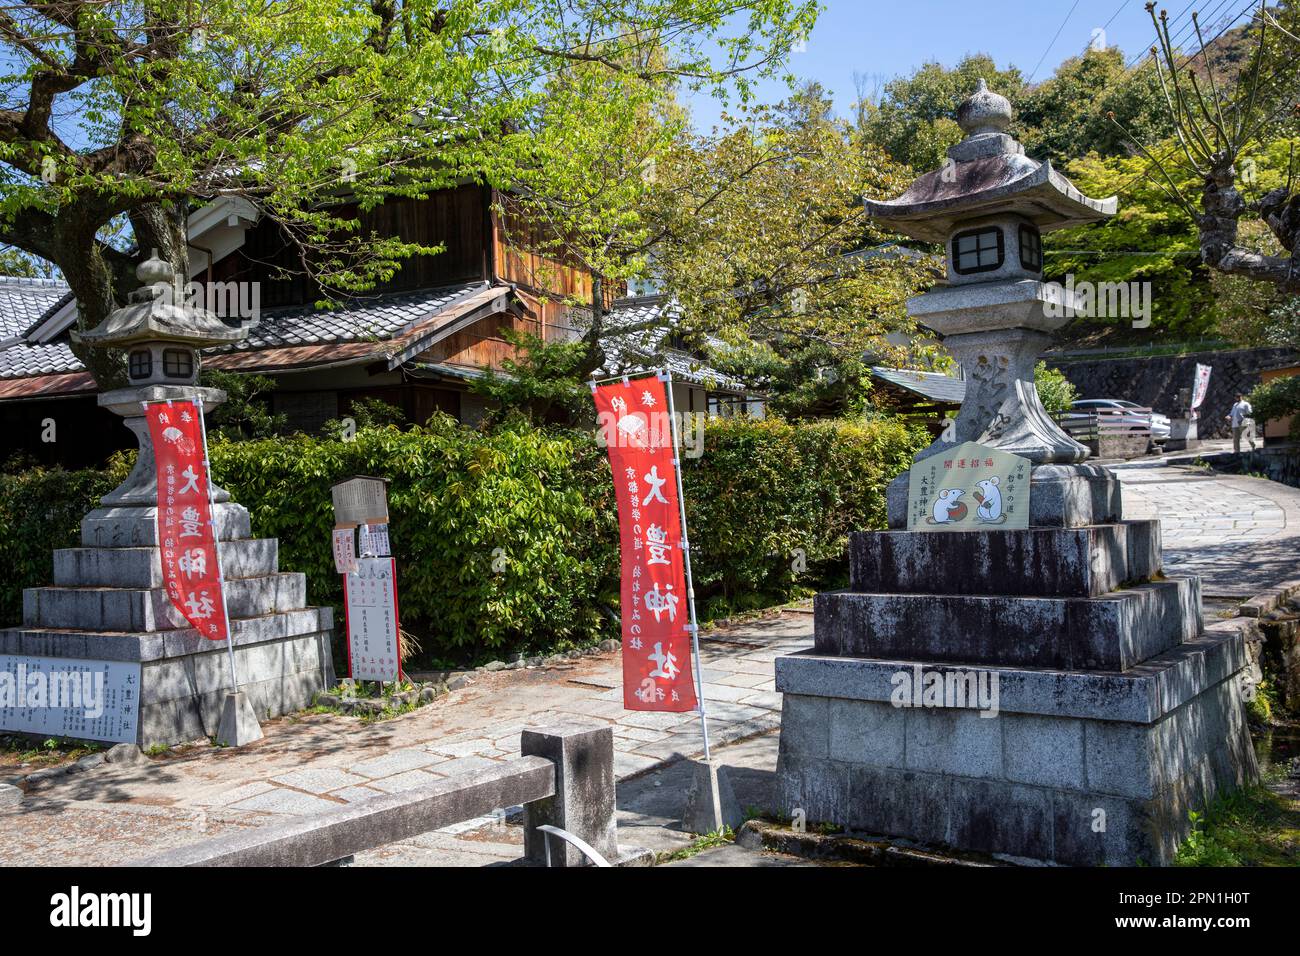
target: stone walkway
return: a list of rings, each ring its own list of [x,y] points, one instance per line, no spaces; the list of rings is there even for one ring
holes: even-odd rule
[[[1167,573],[1200,575],[1205,596],[1245,599],[1284,580],[1300,577],[1298,556],[1300,543],[1300,490],[1261,478],[1220,474],[1189,466],[1172,466],[1161,462],[1116,467],[1122,483],[1125,518],[1160,518]]]
[[[236,827],[255,826],[409,788],[518,754],[521,728],[586,718],[614,725],[616,775],[621,781],[680,758],[703,752],[697,716],[623,711],[619,654],[611,652],[557,667],[481,674],[472,685],[401,718],[364,726],[358,718],[316,714],[267,722],[267,739],[237,752],[205,748],[126,769],[107,766],[40,785],[16,810],[0,813],[0,864],[101,864],[138,858]],[[780,697],[773,689],[773,659],[811,645],[811,614],[791,612],[706,635],[701,648],[711,741],[721,745],[771,731],[779,725]],[[438,846],[455,860],[485,862],[484,856],[518,857],[518,847],[472,834],[494,820],[470,821],[416,842]],[[404,852],[399,846],[367,855],[370,862],[383,863]],[[464,834],[460,850],[444,844]]]

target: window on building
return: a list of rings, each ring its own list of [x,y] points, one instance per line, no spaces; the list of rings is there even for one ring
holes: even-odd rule
[[[163,351],[164,375],[169,378],[187,378],[193,375],[193,355],[189,350],[177,349],[167,349]]]
[[[965,275],[993,271],[1001,267],[1004,260],[1004,242],[1001,229],[996,226],[958,233],[952,239],[952,253],[955,273]]]
[[[1041,272],[1043,263],[1042,254],[1041,234],[1034,226],[1021,223],[1019,230],[1020,261],[1023,268],[1030,271]]]
[[[146,349],[130,352],[129,359],[129,377],[133,379],[141,379],[148,378],[152,373],[152,353]]]

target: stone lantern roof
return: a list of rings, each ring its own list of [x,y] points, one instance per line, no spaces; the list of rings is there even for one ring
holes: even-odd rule
[[[1006,132],[1013,116],[1009,100],[989,90],[981,78],[978,90],[959,107],[956,119],[967,136],[947,151],[949,159],[942,168],[921,176],[897,200],[864,202],[867,215],[914,239],[945,243],[959,222],[989,214],[1013,213],[1029,219],[1042,233],[1107,218],[1117,211],[1117,197],[1098,200],[1083,195],[1068,179],[1052,168],[1050,161],[1036,161],[1024,155],[1023,146]]]
[[[155,249],[153,254],[137,267],[136,274],[143,286],[129,294],[127,305],[113,311],[95,329],[72,333],[74,340],[91,346],[123,348],[144,342],[181,344],[197,349],[240,341],[247,335],[247,329],[230,327],[211,311],[186,307],[177,292],[176,278],[171,266],[159,258]]]

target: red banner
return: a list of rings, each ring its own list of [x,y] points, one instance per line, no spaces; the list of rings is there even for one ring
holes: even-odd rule
[[[655,376],[594,387],[593,394],[613,473],[620,522],[622,579],[621,598],[623,653],[624,707],[631,710],[685,712],[697,709],[692,672],[688,606],[682,547],[683,540],[670,418],[664,384]]]
[[[164,584],[173,604],[203,637],[213,640],[227,640],[228,630],[217,557],[215,526],[211,511],[201,408],[193,400],[146,403],[146,416],[155,456],[158,493],[158,537]]]

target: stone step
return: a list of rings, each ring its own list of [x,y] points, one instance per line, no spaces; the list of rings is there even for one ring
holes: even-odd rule
[[[73,587],[155,588],[164,586],[158,547],[132,548],[82,548],[58,549],[54,551],[54,586]],[[245,538],[223,543],[220,550],[223,574],[227,580],[275,574],[278,570],[278,540]]]
[[[1201,630],[1199,578],[1187,577],[1143,584],[1099,597],[1069,598],[834,592],[818,594],[815,600],[815,647],[818,653],[840,656],[1092,670],[1126,670],[1197,635]]]
[[[83,547],[106,548],[149,547],[158,545],[156,507],[102,507],[90,512],[81,522],[81,543]],[[247,508],[235,503],[215,504],[214,513],[220,540],[233,540],[251,537],[251,521]]]
[[[199,635],[195,629],[189,627],[145,633],[134,633],[41,627],[11,627],[0,631],[0,653],[63,658],[144,662],[208,652],[219,644]],[[260,643],[331,631],[333,626],[333,611],[327,607],[311,607],[231,620],[235,646]]]
[[[172,604],[164,589],[45,587],[24,590],[23,625],[51,628],[138,632],[150,632],[190,627],[184,617]],[[306,580],[302,573],[278,573],[271,575],[236,579],[226,582],[227,605],[230,618],[247,618],[306,607]]]
[[[1160,521],[1142,520],[1073,528],[1042,528],[957,532],[860,532],[849,535],[850,590],[862,592],[1089,597],[1104,595],[1125,583],[1148,580],[1161,570]]]

